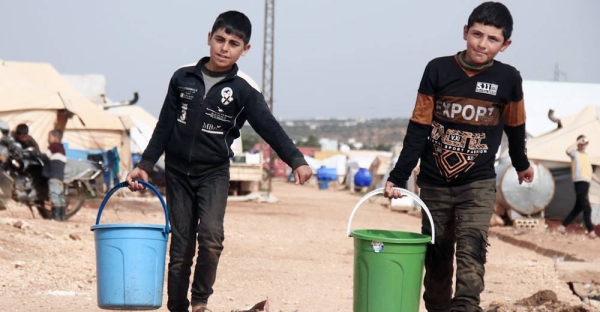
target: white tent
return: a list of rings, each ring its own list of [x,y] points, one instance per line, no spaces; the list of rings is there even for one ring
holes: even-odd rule
[[[312,170],[313,174],[316,174],[317,170],[322,166],[321,161],[318,160],[312,157],[305,155],[304,156],[304,157],[307,163]]]
[[[598,97],[600,93],[600,84],[547,81],[531,81],[525,80],[523,84],[524,99],[527,118],[526,124],[527,132],[534,137],[553,130],[557,128],[557,124],[551,121],[548,117],[549,110],[553,108],[556,117],[563,118],[568,115],[576,114],[585,107],[589,105],[593,105],[600,106],[600,101]]]
[[[30,128],[30,134],[40,143],[45,142],[49,131],[55,127],[64,128],[66,120],[63,120],[63,125],[57,124],[59,113],[66,109],[58,93],[52,92],[36,85],[2,62],[0,65],[0,119],[8,123],[12,130],[20,123],[24,123],[35,126]]]
[[[595,174],[600,178],[600,106],[587,106],[576,114],[566,117],[561,120],[562,127],[528,140],[527,147],[527,154],[530,161],[539,162],[552,171],[556,184],[553,201],[547,209],[556,210],[562,218],[571,210],[574,199],[574,194],[570,171],[570,159],[565,152],[568,147],[575,143],[578,136],[584,134],[590,138],[590,145],[586,152],[589,156],[592,164],[596,166]],[[600,223],[600,189],[600,185],[591,182],[589,197],[594,209],[594,218],[596,223]],[[508,153],[504,152],[502,157],[508,157]],[[552,214],[552,211],[546,212]]]
[[[528,153],[528,158],[534,160],[542,160],[559,164],[570,164],[570,159],[565,152],[566,148],[573,144],[579,135],[584,134],[590,138],[591,146],[587,151],[593,165],[600,166],[600,148],[594,147],[594,143],[600,145],[600,130],[599,107],[595,106],[587,106],[575,115],[569,116],[565,118],[567,121],[562,128],[554,130],[546,134],[529,140],[527,145]]]
[[[123,172],[131,168],[131,157],[128,138],[125,127],[119,118],[105,112],[99,107],[86,98],[62,77],[51,64],[45,63],[13,62],[3,62],[3,66],[8,68],[39,88],[44,89],[47,93],[56,94],[62,103],[62,114],[51,116],[47,114],[43,117],[35,118],[31,115],[30,109],[21,110],[18,116],[13,118],[13,123],[27,122],[32,130],[32,136],[43,147],[46,140],[48,131],[55,127],[59,128],[64,127],[63,142],[68,143],[69,148],[89,150],[107,150],[117,147],[121,159],[120,167]],[[35,107],[34,111],[46,110],[47,104],[40,103]],[[73,118],[68,118],[67,111],[74,114]],[[14,110],[12,107],[3,111]]]
[[[101,104],[105,103],[106,99],[106,87],[107,81],[105,75],[95,74],[61,74],[66,80],[68,82],[84,96],[91,101],[96,104]]]
[[[324,159],[319,162],[321,162],[321,166],[323,166],[327,168],[335,168],[338,176],[339,178],[343,178],[346,174],[347,170],[347,156],[345,155],[336,155]]]
[[[112,107],[107,110],[110,113],[120,117],[124,124],[129,125],[129,135],[131,143],[130,146],[132,154],[141,154],[147,146],[151,138],[158,119],[152,115],[139,105],[129,105],[127,106],[122,106]]]

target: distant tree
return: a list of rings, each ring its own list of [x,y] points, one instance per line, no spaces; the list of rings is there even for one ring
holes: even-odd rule
[[[320,147],[319,138],[311,134],[311,135],[307,136],[309,137],[305,140],[301,141],[299,145],[303,146],[314,147]]]
[[[381,151],[390,151],[392,147],[391,144],[387,144],[379,143],[375,148],[376,150]]]
[[[260,142],[260,137],[254,132],[248,132],[244,132],[242,136],[242,147],[244,152],[249,152],[254,146],[255,145]]]

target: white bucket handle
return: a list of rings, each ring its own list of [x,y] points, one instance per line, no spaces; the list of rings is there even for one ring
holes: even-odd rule
[[[407,196],[411,198],[417,202],[426,213],[429,219],[431,227],[431,244],[435,244],[435,228],[431,214],[429,210],[423,201],[415,194],[405,189],[401,188],[394,188],[394,190],[398,190],[403,196]],[[359,207],[367,200],[371,197],[380,194],[384,194],[384,188],[378,188],[368,193],[357,203],[352,212],[349,219],[347,229],[347,236],[350,237],[351,235],[351,224],[354,216]]]

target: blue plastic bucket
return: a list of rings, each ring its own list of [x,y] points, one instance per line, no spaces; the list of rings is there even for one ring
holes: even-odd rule
[[[165,214],[165,225],[141,224],[134,223],[114,224],[99,224],[102,212],[109,198],[119,189],[128,186],[127,182],[120,183],[108,192],[100,206],[95,225],[90,228],[94,233],[96,256],[97,294],[98,306],[103,309],[116,310],[152,310],[160,308],[162,304],[166,251],[168,236],[170,231],[168,211],[164,200],[159,192],[149,183],[142,181],[138,181],[159,197]]]

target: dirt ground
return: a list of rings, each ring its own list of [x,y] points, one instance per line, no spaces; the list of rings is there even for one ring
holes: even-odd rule
[[[274,196],[280,200],[276,203],[231,201],[228,205],[225,224],[226,238],[214,293],[209,302],[212,311],[229,311],[246,307],[268,298],[270,302],[270,311],[301,312],[329,311],[352,312],[353,270],[353,239],[346,236],[346,228],[350,212],[361,197],[346,190],[318,190],[316,186],[298,186],[277,180],[274,184]],[[89,229],[95,222],[99,201],[89,201],[79,213],[66,223],[62,223],[34,218],[26,207],[15,205],[0,212],[0,311],[102,311],[97,307],[94,235]],[[561,260],[557,252],[600,265],[600,239],[588,239],[579,233],[557,234],[553,230],[555,223],[550,223],[547,230],[518,230],[508,227],[492,229],[486,268],[486,289],[482,295],[482,306],[490,311],[598,311],[588,305],[581,306],[581,300],[573,294],[566,282],[560,280],[555,269],[555,261]],[[113,196],[103,214],[102,223],[148,223],[159,224],[165,220],[156,198],[128,198]],[[420,228],[420,218],[410,214],[391,211],[383,205],[384,200],[377,199],[362,206],[355,217],[352,228],[374,228],[418,232]],[[555,293],[559,305],[530,309],[511,307],[518,301],[541,290],[549,290]],[[165,294],[160,311],[167,311]],[[531,245],[515,246],[515,241],[527,242]]]

